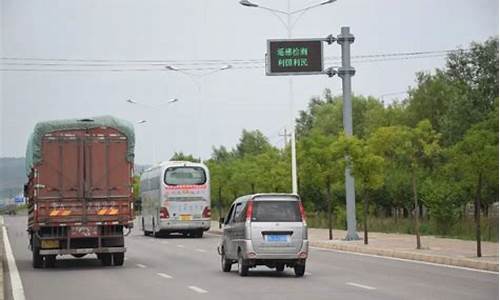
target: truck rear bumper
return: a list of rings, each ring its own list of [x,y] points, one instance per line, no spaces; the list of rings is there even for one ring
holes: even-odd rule
[[[67,249],[41,249],[40,251],[40,255],[59,255],[80,254],[104,253],[121,253],[126,252],[126,248],[124,247],[102,247],[100,248],[89,248]]]

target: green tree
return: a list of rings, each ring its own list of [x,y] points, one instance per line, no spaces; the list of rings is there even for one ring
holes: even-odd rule
[[[299,152],[299,158],[301,177],[304,184],[313,186],[320,187],[324,194],[327,205],[327,209],[329,233],[329,239],[333,239],[333,193],[335,184],[343,181],[343,171],[342,162],[344,158],[339,159],[334,156],[333,147],[334,139],[321,133],[319,130],[312,130],[307,137],[303,139],[300,147],[302,151]]]
[[[403,126],[383,127],[378,129],[370,138],[370,144],[376,152],[388,159],[392,159],[401,168],[408,168],[411,178],[411,183],[414,201],[415,215],[414,219],[417,244],[417,249],[421,249],[419,215],[419,205],[417,189],[417,181],[418,173],[423,171],[426,167],[432,167],[432,162],[438,155],[441,149],[439,143],[440,136],[432,128],[430,121],[424,120],[417,124],[417,128],[411,128]]]
[[[498,194],[498,127],[492,124],[489,120],[475,126],[468,131],[462,140],[453,147],[452,152],[453,161],[459,170],[463,172],[463,181],[464,185],[474,188],[475,192],[474,212],[476,227],[477,256],[481,258],[481,238],[480,215],[480,210],[482,199],[482,193],[487,185],[496,185]],[[495,114],[498,125],[498,108]],[[495,126],[492,131],[491,125]]]
[[[367,225],[369,200],[370,194],[382,187],[384,182],[384,159],[380,156],[375,154],[371,147],[365,142],[355,137],[348,137],[344,135],[339,135],[333,146],[334,156],[337,160],[341,161],[346,157],[348,158],[347,163],[351,168],[353,175],[356,179],[357,190],[364,201],[364,243],[368,245],[368,223]]]
[[[263,153],[272,147],[266,137],[258,130],[251,131],[243,130],[239,143],[236,147],[236,151],[237,156],[241,158],[247,155],[255,155]]]
[[[187,161],[199,163],[200,161],[200,159],[195,158],[193,155],[189,154],[185,154],[182,152],[175,152],[171,158],[169,159],[172,161]]]

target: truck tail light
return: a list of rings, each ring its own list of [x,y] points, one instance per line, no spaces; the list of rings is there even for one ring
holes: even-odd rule
[[[211,216],[211,209],[209,207],[205,207],[202,213],[202,217],[205,218],[210,218]]]
[[[251,221],[251,220],[253,213],[253,201],[248,201],[247,203],[246,220],[247,221]]]
[[[303,222],[306,223],[306,216],[304,207],[301,201],[299,201],[299,208],[301,216]]]
[[[165,219],[170,217],[169,214],[168,209],[165,207],[161,207],[159,217],[160,215],[160,219]]]

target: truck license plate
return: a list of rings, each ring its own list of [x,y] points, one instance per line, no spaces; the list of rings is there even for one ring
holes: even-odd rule
[[[41,240],[41,248],[44,249],[50,249],[59,248],[59,240]]]

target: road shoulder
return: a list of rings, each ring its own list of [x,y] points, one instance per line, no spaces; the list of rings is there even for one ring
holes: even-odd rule
[[[369,233],[373,237],[370,241],[369,245],[364,245],[362,241],[347,241],[342,238],[345,234],[345,231],[339,230],[334,230],[334,236],[332,241],[324,238],[328,236],[327,229],[321,229],[311,228],[309,231],[309,240],[310,246],[319,248],[378,256],[436,264],[495,272],[499,272],[498,251],[498,243],[484,242],[484,257],[479,258],[472,256],[475,254],[474,250],[475,242],[454,239],[426,236],[422,238],[424,246],[423,249],[414,249],[414,236],[405,234]],[[215,234],[221,234],[221,230],[217,222],[213,222],[209,232]]]

